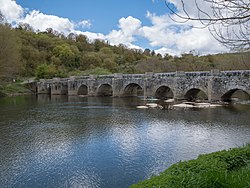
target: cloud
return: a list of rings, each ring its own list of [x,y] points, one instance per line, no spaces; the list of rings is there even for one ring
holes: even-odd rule
[[[175,52],[175,55],[179,55],[183,53],[189,52],[190,50],[194,50],[204,54],[220,52],[227,51],[227,49],[214,39],[210,33],[207,28],[203,29],[199,29],[192,26],[196,25],[201,23],[194,22],[183,24],[179,24],[170,19],[168,15],[164,15],[158,16],[149,12],[148,11],[147,16],[150,20],[152,24],[151,26],[146,26],[142,27],[143,36],[148,39],[152,47],[158,47],[160,53],[162,53],[168,49],[170,50],[169,54]]]
[[[16,1],[10,0],[0,0],[0,11],[4,16],[9,23],[16,22],[21,18],[24,12],[24,10],[21,6],[16,3]]]
[[[119,25],[117,26],[121,29],[119,30],[112,30],[106,37],[108,41],[110,41],[111,44],[115,44],[115,45],[123,43],[121,44],[123,44],[132,46],[132,42],[136,41],[135,35],[139,35],[140,34],[141,22],[140,20],[131,16],[126,17],[128,18],[124,18],[124,17],[119,20]]]
[[[192,21],[183,24],[179,24],[170,19],[168,15],[156,15],[155,13],[147,12],[147,19],[149,19],[151,23],[150,25],[143,25],[141,20],[131,16],[120,18],[118,22],[118,29],[110,31],[107,35],[87,31],[83,32],[81,29],[89,29],[92,25],[91,20],[83,20],[77,23],[76,23],[71,20],[53,15],[47,15],[37,10],[29,11],[25,11],[25,9],[12,0],[0,0],[0,11],[6,18],[9,23],[27,23],[36,30],[42,31],[46,31],[47,28],[52,28],[67,35],[72,32],[73,33],[86,35],[90,41],[94,41],[95,39],[99,39],[108,41],[113,45],[123,44],[130,48],[142,49],[143,48],[135,44],[140,39],[147,40],[152,48],[158,53],[164,54],[167,53],[173,55],[177,55],[194,50],[204,54],[222,52],[224,52],[228,50],[213,38],[207,29],[199,29],[193,27],[202,24],[197,21]],[[195,14],[195,1],[186,2],[186,9],[193,14]],[[181,9],[182,5],[179,0],[169,0],[180,12],[182,14]],[[202,0],[196,0],[202,9],[208,9],[206,4],[201,4]],[[153,4],[158,1],[152,0]],[[178,16],[173,18],[178,20]]]
[[[106,40],[106,38],[104,34],[100,33],[95,33],[86,31],[84,32],[77,30],[75,31],[74,32],[74,33],[79,34],[81,34],[87,36],[90,41],[92,42],[97,39],[102,40]]]
[[[164,56],[166,54],[168,54],[174,56],[178,54],[178,55],[182,53],[179,51],[174,50],[169,48],[163,47],[161,48],[160,48],[156,50],[155,51],[156,54],[158,54],[158,53]]]
[[[209,14],[209,15],[213,15],[213,12],[211,8],[211,3],[210,1],[198,0],[190,0],[187,2],[184,1],[184,6],[183,3],[182,4],[181,0],[167,0],[167,2],[172,3],[175,7],[178,13],[179,14],[184,16],[188,15],[186,14],[187,12],[190,17],[210,18],[205,14],[198,14],[198,12],[199,12],[197,7],[199,7],[199,10],[201,10],[201,12],[205,12]],[[179,20],[179,18],[177,17],[175,17],[175,20]],[[184,10],[185,8],[185,12]]]
[[[92,24],[90,20],[83,20],[77,23],[79,24],[76,24],[82,28],[89,28],[93,25]]]
[[[47,28],[53,28],[53,29],[63,33],[67,34],[74,31],[74,24],[70,20],[66,18],[62,18],[57,16],[52,15],[48,15],[41,13],[38,11],[35,10],[27,14],[23,20],[20,20],[20,22],[27,23],[36,30],[45,31],[46,31]]]

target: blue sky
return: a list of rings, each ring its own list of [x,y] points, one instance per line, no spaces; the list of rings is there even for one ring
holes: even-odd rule
[[[60,17],[64,17],[74,21],[78,22],[82,20],[90,20],[93,26],[89,30],[95,32],[99,32],[107,34],[113,29],[117,29],[117,22],[120,18],[125,17],[131,16],[139,19],[146,25],[150,25],[150,21],[146,17],[148,11],[153,12],[159,14],[165,14],[167,11],[165,4],[163,0],[157,0],[153,2],[152,0],[128,0],[124,1],[110,0],[73,0],[73,4],[71,0],[32,0],[17,0],[16,2],[26,8],[30,10],[38,10],[46,14],[52,15],[56,15]]]
[[[172,21],[169,17],[169,13],[164,0],[128,0],[124,1],[110,0],[20,0],[0,0],[0,11],[6,18],[8,22],[14,24],[27,23],[33,27],[35,31],[43,31],[49,28],[62,32],[66,35],[70,33],[83,34],[87,36],[91,41],[98,39],[109,41],[113,45],[123,44],[131,48],[143,49],[148,48],[154,50],[158,53],[165,54],[179,55],[194,50],[200,54],[219,53],[227,50],[216,41],[213,38],[207,29],[202,30],[192,27],[195,23],[191,23],[179,24]],[[180,5],[177,0],[170,0],[176,6],[177,10]],[[192,12],[193,10],[192,0],[187,4]]]

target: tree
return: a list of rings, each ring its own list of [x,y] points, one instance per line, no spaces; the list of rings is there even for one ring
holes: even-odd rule
[[[177,0],[174,4],[170,3],[165,0],[167,8],[169,9],[171,13],[170,16],[173,21],[184,23],[190,21],[199,21],[201,24],[201,28],[207,27],[214,38],[225,46],[230,48],[234,50],[245,51],[250,51],[250,0],[192,0],[197,10],[190,9],[192,2],[189,1],[184,3],[184,0]]]
[[[53,50],[53,55],[58,58],[59,58],[62,63],[67,67],[71,69],[77,68],[79,67],[78,54],[79,53],[77,47],[66,45],[68,44],[60,44],[62,45],[57,45]]]
[[[20,64],[20,44],[17,36],[14,30],[13,30],[6,25],[0,25],[0,79],[9,79],[15,77],[16,75],[20,70],[21,65]]]

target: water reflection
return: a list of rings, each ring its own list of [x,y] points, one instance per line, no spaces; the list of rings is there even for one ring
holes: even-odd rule
[[[1,170],[0,183],[2,187],[125,187],[158,173],[176,162],[193,158],[200,154],[242,145],[250,141],[250,127],[249,122],[250,104],[239,104],[213,109],[168,110],[150,109],[136,109],[136,105],[144,105],[147,101],[136,98],[118,98],[106,97],[102,98],[86,97],[77,97],[39,95],[0,99],[0,165]]]

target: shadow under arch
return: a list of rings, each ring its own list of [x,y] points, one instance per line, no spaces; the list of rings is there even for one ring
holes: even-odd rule
[[[145,95],[144,94],[144,92],[141,86],[135,83],[131,83],[129,84],[124,88],[123,95],[125,97],[141,96]]]
[[[174,95],[172,90],[167,86],[161,86],[156,90],[155,95],[155,97],[159,99],[167,99],[174,98]]]
[[[88,95],[88,87],[85,85],[81,85],[78,90],[77,95]]]
[[[48,88],[48,94],[51,94],[52,92],[52,87],[50,85]]]
[[[200,89],[196,88],[191,88],[193,89],[188,90],[186,94],[184,96],[185,99],[189,101],[204,100],[208,100],[208,97],[206,93]]]
[[[250,100],[250,94],[245,91],[241,89],[235,88],[237,89],[232,89],[225,93],[221,98],[222,101],[227,102],[235,101]]]
[[[113,96],[113,90],[111,85],[107,84],[103,84],[99,86],[97,90],[97,96],[101,97],[112,96]]]

